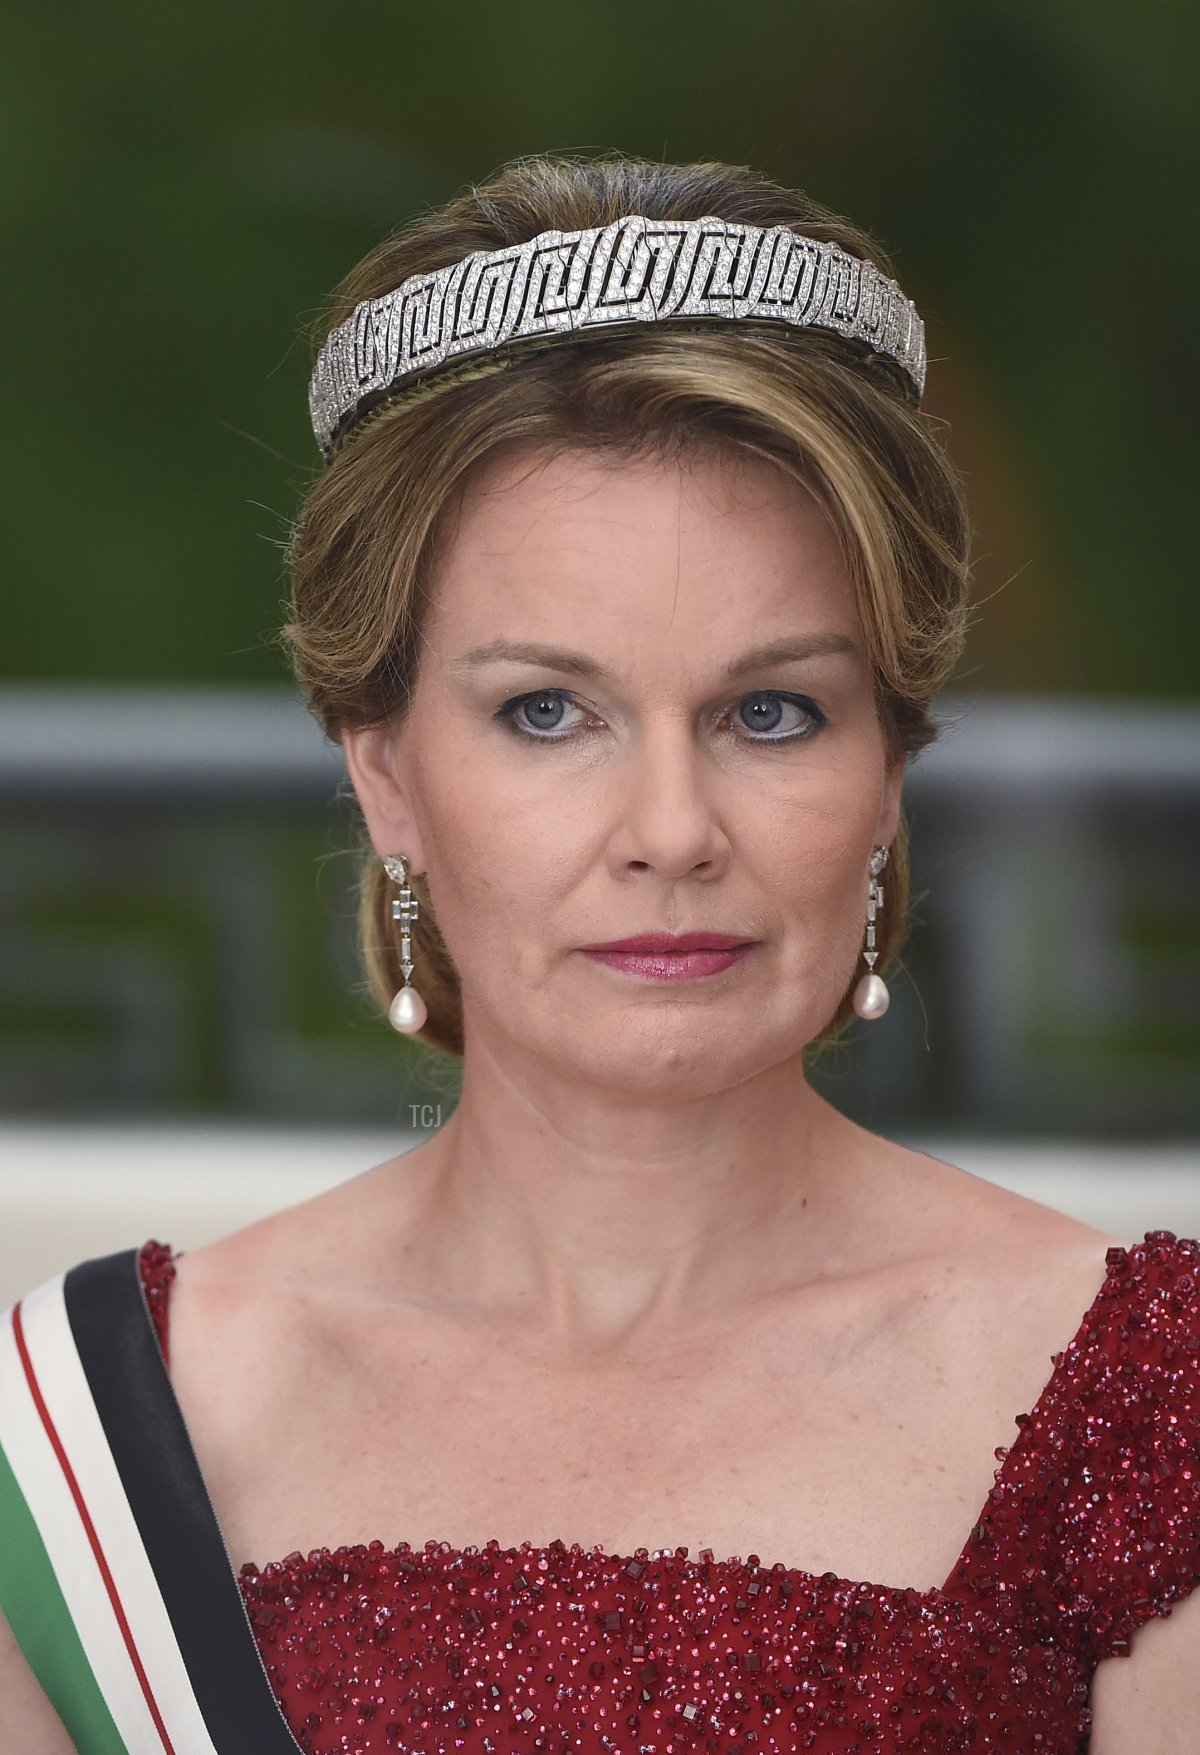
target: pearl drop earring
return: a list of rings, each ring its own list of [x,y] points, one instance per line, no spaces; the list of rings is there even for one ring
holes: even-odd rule
[[[891,1001],[888,989],[882,978],[873,972],[878,955],[876,948],[876,915],[884,900],[884,891],[877,878],[888,861],[888,848],[880,846],[873,849],[869,863],[871,880],[868,894],[866,944],[863,954],[870,972],[861,978],[855,989],[852,1002],[855,1012],[867,1021],[883,1017]]]
[[[394,1029],[405,1034],[418,1032],[427,1020],[427,1006],[410,981],[413,965],[411,958],[411,927],[418,917],[419,905],[408,883],[407,869],[403,855],[385,856],[383,863],[388,874],[401,888],[400,896],[392,899],[392,919],[401,923],[401,965],[405,984],[395,993],[388,1012],[389,1022]]]

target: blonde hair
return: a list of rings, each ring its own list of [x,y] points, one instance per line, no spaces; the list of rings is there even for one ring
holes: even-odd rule
[[[558,337],[444,369],[380,404],[348,438],[308,492],[289,541],[292,613],[279,634],[311,710],[335,742],[344,727],[379,724],[404,711],[416,682],[423,608],[452,513],[470,479],[511,445],[687,454],[699,446],[767,459],[818,493],[839,533],[875,678],[878,713],[890,755],[915,754],[938,735],[929,709],[961,655],[968,614],[969,526],[960,483],[897,362],[830,332],[708,322],[641,325],[635,332]],[[341,282],[314,338],[316,344],[360,302],[475,251],[520,243],[542,230],[600,227],[630,212],[661,219],[716,217],[762,225],[783,224],[894,271],[880,247],[844,217],[743,167],[717,163],[668,165],[612,153],[599,158],[524,156],[387,239]],[[429,1010],[422,1040],[454,1056],[464,1050],[460,982],[420,874],[409,878],[421,907],[414,934],[415,980]],[[359,893],[359,947],[371,991],[384,1009],[402,982],[398,929],[390,918],[391,883],[364,835]],[[892,846],[878,935],[881,972],[895,962],[909,927],[908,829],[903,821]],[[813,1049],[837,1040],[852,1017],[852,982]]]

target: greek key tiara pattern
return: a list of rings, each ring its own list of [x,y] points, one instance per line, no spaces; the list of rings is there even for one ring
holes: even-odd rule
[[[924,326],[911,300],[872,264],[783,226],[765,228],[709,217],[686,221],[656,221],[632,214],[599,229],[544,232],[517,246],[475,252],[437,272],[413,276],[380,298],[364,301],[330,333],[317,358],[308,390],[313,429],[323,455],[329,459],[358,416],[411,375],[425,373],[458,356],[480,353],[539,336],[599,326],[682,318],[757,319],[830,329],[895,357],[922,395],[926,368]]]

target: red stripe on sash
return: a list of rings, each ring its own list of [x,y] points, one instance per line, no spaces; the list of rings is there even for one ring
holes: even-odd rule
[[[45,1431],[57,1458],[83,1524],[147,1705],[166,1755],[176,1754],[155,1699],[108,1564],[76,1478],[42,1395],[24,1336],[20,1303],[16,1303],[12,1312],[12,1323],[17,1346],[30,1392]]]

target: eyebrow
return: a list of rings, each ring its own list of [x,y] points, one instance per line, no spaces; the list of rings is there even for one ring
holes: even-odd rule
[[[467,672],[497,662],[522,663],[566,672],[595,680],[612,680],[608,671],[596,661],[582,654],[537,643],[519,643],[497,640],[472,649],[447,665],[452,671]],[[724,681],[776,664],[805,661],[813,657],[835,655],[858,655],[859,649],[855,641],[843,634],[823,633],[801,638],[784,637],[749,650],[727,666],[723,676]]]

